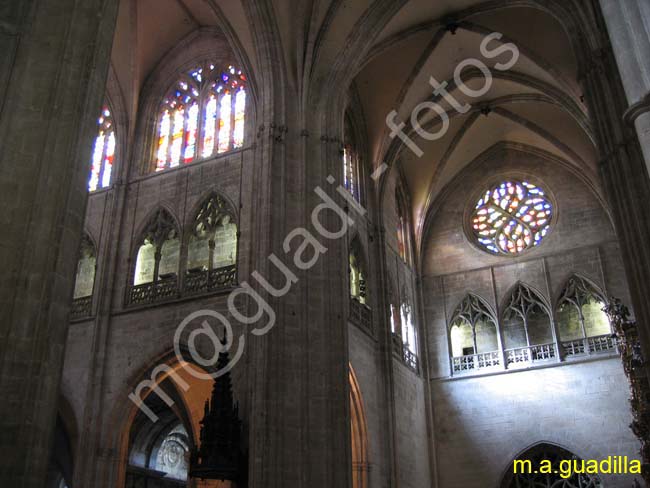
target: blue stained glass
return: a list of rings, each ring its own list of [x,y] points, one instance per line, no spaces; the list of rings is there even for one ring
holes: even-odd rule
[[[486,191],[476,205],[472,218],[472,228],[476,238],[476,242],[483,248],[491,253],[501,255],[515,255],[540,244],[549,231],[553,214],[553,207],[542,189],[527,182],[505,181]]]

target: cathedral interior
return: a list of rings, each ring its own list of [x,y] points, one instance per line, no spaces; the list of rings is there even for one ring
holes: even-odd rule
[[[626,488],[650,485],[650,361],[650,237],[650,1],[635,0],[0,0],[0,261],[0,483],[5,487],[54,488],[333,488]],[[585,461],[613,457],[640,462],[644,472],[516,472],[516,460]]]

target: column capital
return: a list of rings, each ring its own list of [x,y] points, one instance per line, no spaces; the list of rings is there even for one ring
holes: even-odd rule
[[[626,125],[633,126],[637,118],[645,113],[650,112],[650,90],[638,101],[630,106],[626,111],[623,116],[623,120]]]

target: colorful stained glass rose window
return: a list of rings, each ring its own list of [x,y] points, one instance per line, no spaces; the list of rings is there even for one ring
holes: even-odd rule
[[[537,186],[525,181],[510,181],[505,181],[486,191],[476,205],[471,217],[471,228],[478,244],[484,249],[491,253],[499,255],[516,255],[536,246],[540,245],[549,232],[554,210],[551,202],[543,190]]]

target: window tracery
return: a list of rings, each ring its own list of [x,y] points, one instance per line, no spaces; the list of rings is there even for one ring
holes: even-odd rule
[[[497,332],[495,319],[483,301],[477,296],[470,294],[464,298],[455,311],[451,321],[451,328],[452,356],[457,357],[489,352],[498,350]]]
[[[160,441],[159,445],[154,446],[154,452],[158,451],[154,460],[153,458],[151,468],[157,471],[165,473],[164,477],[183,481],[187,479],[189,466],[189,454],[190,448],[188,435],[183,425],[179,423]]]
[[[177,277],[180,246],[179,237],[175,222],[171,215],[164,209],[159,209],[152,217],[145,228],[137,254],[133,285],[139,285],[149,283],[155,283],[161,280],[175,282]]]
[[[558,301],[557,316],[559,332],[565,356],[569,356],[577,354],[610,350],[614,349],[615,344],[611,336],[612,331],[608,317],[604,311],[605,301],[602,295],[584,278],[574,275],[568,281]]]
[[[397,235],[398,254],[406,264],[412,264],[411,255],[411,250],[410,231],[407,207],[405,198],[402,190],[400,186],[397,186],[395,192],[395,198],[397,214],[397,227],[396,231]]]
[[[198,211],[194,220],[188,246],[187,269],[185,281],[185,289],[189,292],[209,291],[234,285],[236,276],[238,229],[234,215],[228,203],[219,195],[215,193],[206,199]]]
[[[367,298],[367,290],[365,264],[362,258],[361,250],[359,249],[360,245],[356,239],[352,242],[349,258],[349,272],[350,294],[352,298],[363,304],[366,304]]]
[[[471,218],[471,226],[474,238],[481,248],[491,253],[499,255],[517,255],[540,244],[549,232],[553,213],[553,206],[548,197],[542,189],[526,181],[507,180],[487,190],[477,203]]]
[[[71,318],[74,319],[88,317],[92,315],[92,295],[93,295],[97,261],[95,246],[88,235],[85,233],[83,234],[79,252],[71,312]]]
[[[349,114],[346,114],[345,121],[345,127],[344,142],[342,150],[344,186],[352,195],[357,202],[361,203],[362,194],[362,172],[357,139]]]
[[[349,259],[349,270],[350,303],[349,317],[350,321],[361,327],[366,331],[373,334],[372,315],[372,311],[369,305],[367,282],[367,270],[362,247],[358,238],[354,238],[350,246]]]
[[[90,192],[109,187],[111,183],[116,146],[116,141],[114,124],[111,111],[108,104],[104,104],[98,122],[98,133],[96,137],[92,155],[91,166],[88,188]]]
[[[229,66],[225,69],[213,63],[207,62],[182,75],[164,99],[158,117],[158,139],[156,155],[156,172],[189,163],[198,158],[206,158],[242,147],[244,142],[246,102],[246,76],[234,66]]]
[[[510,364],[546,359],[550,359],[556,357],[550,314],[542,298],[530,288],[520,283],[512,292],[503,312],[503,322],[504,346],[506,350],[506,361]]]

